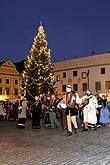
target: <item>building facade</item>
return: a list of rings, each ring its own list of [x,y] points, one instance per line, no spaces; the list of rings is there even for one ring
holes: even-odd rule
[[[54,67],[54,72],[56,80],[56,91],[60,97],[60,94],[61,96],[64,91],[65,93],[66,88],[66,84],[68,84],[72,85],[72,88],[73,90],[78,92],[80,96],[84,95],[86,90],[86,89],[90,89],[94,94],[99,93],[99,94],[104,93],[102,94],[110,95],[110,53],[105,53],[107,54],[102,54],[89,56],[81,58],[77,58],[69,60],[62,61],[53,63]]]
[[[19,73],[16,69],[16,67],[10,60],[6,60],[8,61],[2,62],[0,64],[0,100],[13,100],[18,99],[18,96],[20,92],[22,78]]]

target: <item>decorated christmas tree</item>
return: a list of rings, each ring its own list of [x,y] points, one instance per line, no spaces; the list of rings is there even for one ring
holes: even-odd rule
[[[38,29],[38,32],[36,37],[34,37],[34,41],[31,48],[29,56],[28,55],[27,60],[25,63],[25,69],[23,73],[23,89],[25,93],[27,98],[30,99],[34,98],[35,95],[43,96],[54,92],[55,84],[53,68],[51,61],[50,50],[47,46],[48,43],[47,42],[45,38],[46,38],[46,34],[44,33],[44,29],[41,23]]]

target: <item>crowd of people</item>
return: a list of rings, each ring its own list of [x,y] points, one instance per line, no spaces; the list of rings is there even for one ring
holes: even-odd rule
[[[14,102],[8,100],[6,101],[0,101],[0,120],[9,120],[10,117],[13,117],[15,121],[18,117],[18,104],[19,100],[14,101]]]
[[[79,97],[78,93],[74,91],[72,91],[72,86],[70,85],[66,85],[66,91],[63,95],[61,99],[60,99],[54,94],[49,95],[46,97],[42,99],[40,99],[40,97],[36,95],[34,99],[34,102],[27,102],[27,101],[23,93],[20,97],[20,99],[14,102],[6,101],[5,102],[1,101],[0,102],[0,119],[3,120],[9,120],[11,114],[13,114],[14,120],[17,120],[17,127],[20,128],[25,128],[26,124],[26,120],[29,115],[32,120],[32,129],[41,129],[41,125],[40,121],[42,117],[44,122],[43,126],[47,128],[53,129],[58,128],[62,129],[67,130],[67,132],[65,136],[68,137],[72,135],[74,130],[75,134],[79,133],[77,131],[78,127],[83,127],[82,131],[88,131],[90,127],[96,131],[98,127],[100,127],[106,125],[110,123],[110,110],[108,102],[105,95],[104,94],[101,98],[99,95],[94,96],[91,90],[87,89],[85,95],[81,97]]]

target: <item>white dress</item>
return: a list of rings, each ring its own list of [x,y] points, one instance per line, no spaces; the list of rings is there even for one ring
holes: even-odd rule
[[[86,95],[82,97],[81,100],[83,101],[85,99],[89,99],[89,103],[83,108],[83,113],[84,117],[83,115],[84,124],[86,122],[93,124],[96,124],[97,123],[96,108],[98,107],[98,103],[96,97],[92,95],[88,96]]]

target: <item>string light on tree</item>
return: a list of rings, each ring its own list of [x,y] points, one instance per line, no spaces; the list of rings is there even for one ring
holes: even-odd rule
[[[34,37],[34,40],[31,48],[30,53],[27,57],[27,61],[25,63],[25,69],[23,75],[23,81],[24,87],[26,94],[26,95],[29,99],[34,97],[35,94],[44,96],[45,95],[49,93],[54,92],[55,84],[54,76],[53,67],[51,63],[50,49],[47,47],[48,43],[46,40],[46,35],[44,32],[44,27],[43,27],[41,22],[40,21],[40,25],[38,28],[38,32],[36,37]]]

